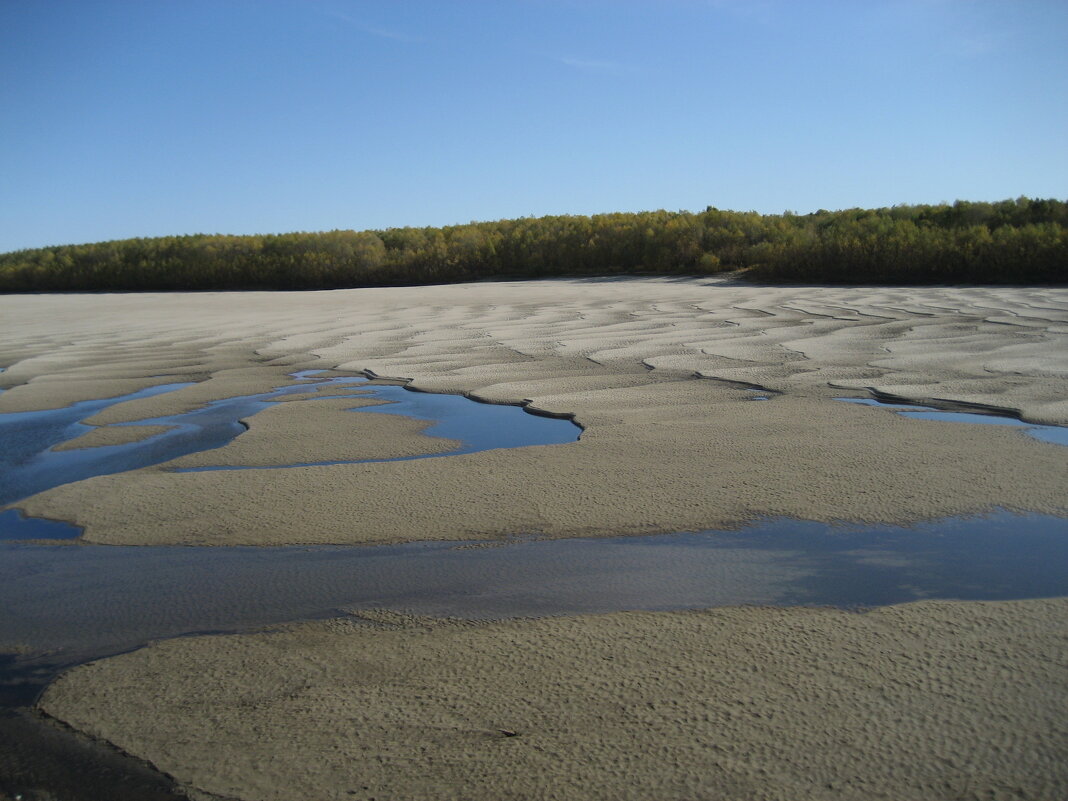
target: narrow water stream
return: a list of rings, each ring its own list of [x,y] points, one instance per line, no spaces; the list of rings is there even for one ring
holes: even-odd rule
[[[870,398],[853,398],[841,397],[834,399],[843,402],[890,409],[909,419],[1005,426],[1018,428],[1034,439],[1055,444],[1068,446],[1068,427],[1045,425],[1026,422],[1008,414],[990,410],[979,412],[970,412],[937,408],[933,406]]]

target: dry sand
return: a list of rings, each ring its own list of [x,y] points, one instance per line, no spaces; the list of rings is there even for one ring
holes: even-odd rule
[[[585,430],[579,443],[386,464],[175,475],[162,466],[62,486],[17,504],[29,513],[75,521],[100,543],[359,543],[427,539],[490,539],[524,533],[565,536],[667,531],[737,524],[761,515],[902,522],[1000,507],[1068,515],[1066,451],[1007,428],[905,420],[889,411],[836,403],[835,395],[866,396],[868,388],[912,399],[984,404],[1017,411],[1031,421],[1068,424],[1068,289],[759,287],[712,280],[557,281],[302,293],[0,297],[1,411],[43,408],[176,380],[207,379],[188,389],[110,407],[93,422],[108,424],[185,410],[210,399],[266,390],[296,369],[338,369],[413,379],[414,386],[575,415]],[[42,704],[51,713],[151,761],[200,793],[243,799],[293,798],[1050,799],[1068,795],[1065,714],[1068,600],[991,604],[920,603],[859,615],[830,610],[737,608],[695,613],[629,614],[473,625],[381,616],[372,627],[346,619],[290,627],[281,633],[173,640],[72,671],[49,690]],[[199,459],[277,465],[334,447],[338,428],[307,424],[292,401],[253,424],[253,433]],[[417,427],[400,425],[382,445],[417,452],[435,448]],[[755,403],[744,385],[757,384],[780,393]],[[323,407],[322,423],[350,414]]]

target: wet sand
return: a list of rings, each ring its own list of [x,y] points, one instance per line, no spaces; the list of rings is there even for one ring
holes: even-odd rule
[[[29,513],[77,522],[92,542],[120,544],[295,544],[497,539],[523,533],[562,538],[731,526],[761,516],[902,523],[1000,508],[1068,516],[1068,460],[1063,449],[1010,429],[902,419],[889,410],[835,403],[832,397],[876,391],[918,401],[948,401],[1009,409],[1034,422],[1068,424],[1068,289],[761,287],[710,280],[636,280],[558,281],[300,293],[0,297],[0,412],[49,407],[178,380],[206,379],[192,388],[109,407],[92,422],[107,424],[179,412],[210,399],[264,391],[297,369],[340,369],[414,380],[412,385],[573,415],[586,428],[579,443],[398,463],[216,473],[169,473],[166,465],[61,486],[16,504]],[[832,610],[749,608],[466,624],[392,617],[302,624],[278,633],[176,640],[73,670],[48,691],[41,705],[50,713],[151,762],[197,792],[244,799],[307,798],[1051,798],[1066,795],[1067,600],[1000,603],[916,603],[861,615]],[[280,411],[258,425],[254,453],[263,465],[290,463],[287,441],[313,452],[336,437]],[[415,449],[429,442],[416,426],[395,432],[392,447]],[[211,458],[252,458],[240,437]],[[775,391],[769,401],[753,402],[750,384]]]
[[[147,425],[145,426],[104,426],[93,428],[81,436],[52,446],[52,450],[57,452],[76,449],[120,445],[141,441],[169,430],[167,426]]]
[[[249,430],[223,448],[197,452],[172,460],[167,466],[174,468],[213,466],[253,466],[277,464],[282,453],[287,463],[368,459],[386,459],[445,452],[460,445],[456,440],[419,436],[431,423],[398,416],[354,414],[349,410],[377,405],[381,402],[357,397],[335,400],[317,400],[313,403],[280,402],[248,418],[245,422]]]
[[[1063,798],[1068,792],[1068,654],[1063,601],[1026,601],[993,605],[925,602],[862,614],[820,609],[733,608],[703,612],[633,613],[478,624],[370,613],[258,635],[173,640],[76,670],[47,690],[44,710],[153,763],[179,780],[220,797],[261,800],[369,798],[406,799],[838,799]]]

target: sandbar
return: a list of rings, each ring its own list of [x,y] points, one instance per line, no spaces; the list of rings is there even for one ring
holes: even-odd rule
[[[139,442],[169,430],[170,426],[152,425],[127,425],[123,426],[100,426],[92,429],[80,436],[52,446],[51,450],[56,451],[78,450],[83,448],[104,447]]]
[[[289,464],[330,461],[347,461],[387,459],[442,453],[459,447],[457,441],[420,434],[433,423],[400,416],[357,414],[350,410],[382,405],[381,401],[356,396],[342,399],[317,399],[306,402],[292,401],[276,404],[244,420],[248,430],[223,447],[190,454],[171,461],[168,466],[174,468],[214,466],[269,466],[277,463],[280,449]],[[330,432],[328,439],[321,436],[324,431]]]
[[[267,634],[179,639],[73,670],[48,689],[41,704],[48,713],[144,758],[182,783],[217,797],[259,801],[310,799],[723,799],[865,799],[1064,798],[1068,792],[1068,642],[1063,621],[1068,605],[1063,599],[992,604],[923,602],[859,614],[829,609],[731,608],[696,612],[632,613],[482,623],[414,618],[380,611],[295,626]]]

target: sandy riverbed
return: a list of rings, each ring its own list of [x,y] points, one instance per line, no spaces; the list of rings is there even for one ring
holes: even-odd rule
[[[420,539],[491,539],[525,532],[556,537],[695,529],[737,524],[762,515],[897,522],[1004,508],[1068,515],[1066,451],[1006,428],[904,420],[889,411],[834,402],[835,395],[864,396],[868,388],[913,399],[978,403],[1016,410],[1032,421],[1068,424],[1068,289],[767,287],[699,280],[640,280],[564,281],[308,293],[29,296],[0,298],[0,412],[47,407],[178,380],[205,379],[189,389],[110,407],[93,422],[108,424],[182,411],[206,400],[268,389],[293,369],[341,369],[414,379],[414,386],[572,414],[586,429],[579,443],[391,464],[180,474],[153,468],[62,486],[17,504],[29,513],[75,521],[98,543],[363,543]],[[998,604],[915,604],[859,616],[835,611],[742,609],[459,626],[420,620],[369,628],[346,621],[310,624],[274,634],[173,641],[73,671],[47,693],[45,709],[148,759],[199,790],[244,799],[304,797],[757,798],[1053,798],[1065,793],[1066,600]],[[309,454],[337,437],[281,409],[252,428],[255,436],[214,452],[212,462],[291,463],[286,442]],[[406,452],[437,449],[411,425],[390,439]],[[758,384],[780,394],[756,403],[743,385]]]
[[[207,400],[269,389],[298,367],[337,368],[414,379],[413,385],[575,415],[587,430],[578,444],[400,463],[218,473],[169,473],[162,467],[83,481],[46,492],[19,504],[29,513],[84,525],[88,541],[113,544],[360,543],[422,539],[489,539],[520,534],[559,536],[641,533],[729,526],[763,515],[894,522],[981,511],[996,506],[1062,514],[1068,507],[1064,452],[1056,445],[1037,445],[1015,430],[905,420],[886,410],[836,404],[834,395],[865,395],[868,387],[916,399],[938,398],[1017,409],[1032,421],[1068,423],[1068,294],[1065,290],[769,288],[652,279],[608,282],[564,281],[309,293],[69,296],[3,298],[3,372],[0,411],[51,406],[167,381],[211,377],[186,389],[110,407],[92,421],[109,424],[182,411]],[[300,413],[281,408],[254,420],[252,437],[180,464],[291,463],[298,441],[300,454],[339,453],[338,410],[318,405]],[[411,426],[387,437],[399,454],[440,449]],[[758,384],[783,393],[761,402],[733,381]],[[342,458],[379,458],[382,438],[362,456],[357,436]]]

